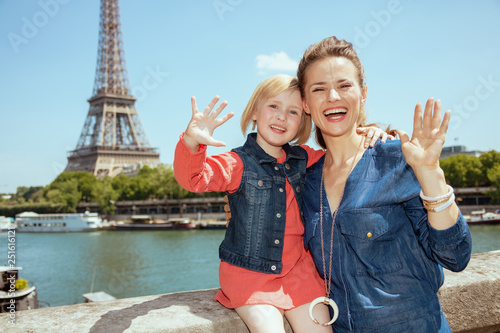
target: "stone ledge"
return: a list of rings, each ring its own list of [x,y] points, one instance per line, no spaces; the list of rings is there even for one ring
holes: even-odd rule
[[[494,251],[490,252],[473,254],[468,266],[463,272],[456,273],[445,270],[445,283],[440,289],[438,293],[443,310],[449,322],[453,332],[460,332],[467,333],[478,332],[489,333],[500,332],[500,251]]]
[[[122,299],[107,301],[63,306],[16,312],[16,325],[9,325],[9,314],[0,314],[0,331],[5,332],[104,332],[108,333],[129,332],[156,332],[179,333],[202,332],[249,332],[235,311],[227,309],[213,300],[218,289],[194,291]],[[500,328],[500,251],[474,254],[466,270],[460,273],[445,272],[446,277],[444,286],[440,289],[439,296],[445,313],[454,332],[470,333],[475,332],[498,332]],[[292,332],[287,323],[287,332]]]

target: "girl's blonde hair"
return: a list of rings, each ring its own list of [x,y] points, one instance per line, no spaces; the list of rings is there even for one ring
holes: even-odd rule
[[[296,78],[288,75],[280,74],[282,75],[276,75],[262,81],[255,89],[241,117],[241,127],[243,135],[245,135],[251,121],[252,123],[252,130],[254,130],[257,123],[252,121],[252,116],[265,101],[276,96],[285,91],[290,90],[299,90],[298,82]],[[312,126],[311,116],[303,112],[302,122],[296,135],[293,140],[293,144],[303,144],[309,139]]]

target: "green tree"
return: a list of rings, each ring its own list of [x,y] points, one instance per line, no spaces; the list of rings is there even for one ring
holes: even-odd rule
[[[148,178],[144,176],[129,177],[123,174],[117,176],[113,178],[111,184],[114,190],[118,192],[118,200],[128,201],[133,200],[145,200],[149,198],[150,194],[150,182]]]
[[[133,190],[134,195],[128,200],[145,200],[150,199],[151,187],[149,178],[145,176],[138,176],[131,178],[131,182],[130,184],[133,189]]]
[[[155,199],[159,200],[167,198],[172,199],[180,199],[201,196],[218,196],[223,194],[219,192],[199,194],[187,191],[180,186],[175,179],[172,167],[167,165],[161,165],[155,168],[144,166],[139,170],[137,176],[131,177],[122,174],[113,178],[107,177],[100,179],[90,173],[82,171],[74,172],[64,172],[58,175],[54,181],[45,187],[19,187],[12,200],[4,199],[0,202],[11,202],[19,204],[40,203],[47,203],[41,209],[57,204],[63,204],[66,212],[76,212],[76,205],[81,202],[99,202],[100,209],[107,214],[115,214],[115,201],[148,200]]]
[[[487,174],[489,181],[490,179],[492,190],[488,193],[492,198],[492,203],[500,203],[500,164],[496,164],[496,165],[488,170]]]
[[[43,195],[44,191],[44,187],[40,186],[35,188],[37,188],[37,190],[31,193],[29,197],[28,201],[34,203],[42,203],[46,201]]]
[[[448,183],[454,187],[471,187],[478,186],[484,178],[481,168],[481,163],[477,157],[462,154],[448,157],[440,160],[440,164],[445,174]]]
[[[131,181],[131,178],[125,175],[121,174],[119,175],[118,175],[112,179],[111,184],[112,188],[117,192],[118,196],[118,200],[128,200],[128,198],[133,196],[132,189],[130,185]]]
[[[134,180],[138,189],[137,195],[143,199],[139,200],[144,200],[157,199],[156,192],[158,191],[160,179],[160,173],[158,168],[152,168],[146,165],[142,167],[139,171],[137,176]]]
[[[173,170],[171,166],[161,165],[155,168],[152,168],[148,166],[143,166],[139,171],[137,177],[128,177],[124,175],[120,175],[114,178],[113,183],[113,188],[120,192],[119,200],[146,200],[170,198],[178,199],[179,198],[186,198],[198,196],[197,194],[184,190],[177,182],[175,179]]]
[[[482,171],[483,179],[482,183],[489,186],[492,185],[491,181],[488,176],[488,174],[489,170],[493,169],[497,166],[500,165],[500,152],[494,151],[496,150],[491,150],[491,151],[481,154],[479,157],[482,167]]]
[[[494,151],[496,150],[491,150],[480,155],[479,158],[480,161],[485,170],[487,170],[493,168],[497,165],[500,165],[500,152]]]
[[[75,181],[77,185],[77,190],[81,193],[82,197],[82,201],[92,202],[96,200],[93,196],[93,189],[99,181],[96,176],[88,172],[82,171],[77,171],[75,172],[64,172],[58,175],[52,183],[48,185],[48,190],[58,186],[56,185],[59,183],[64,183],[68,181]]]
[[[44,201],[43,194],[43,186],[39,186],[27,187],[21,186],[17,188],[16,192],[11,199],[11,200],[15,202],[22,203],[28,202],[31,203],[42,202]]]
[[[50,202],[57,203],[64,203],[66,206],[66,212],[76,212],[76,208],[77,204],[81,201],[82,197],[82,193],[78,189],[78,181],[75,179],[66,179],[68,180],[54,182],[47,186],[44,193],[45,198]]]
[[[115,214],[115,203],[119,197],[119,191],[115,190],[112,185],[112,178],[108,177],[104,177],[103,179],[100,179],[92,189],[92,196],[99,205],[100,209],[106,214],[111,215]]]

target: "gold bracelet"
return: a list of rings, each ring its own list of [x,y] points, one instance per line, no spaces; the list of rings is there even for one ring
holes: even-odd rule
[[[448,198],[448,199],[446,202],[439,206],[432,206],[426,205],[424,202],[424,206],[428,212],[437,212],[435,213],[442,211],[447,208],[454,203],[455,199],[455,195],[453,193],[452,196]]]
[[[439,200],[435,201],[423,200],[424,205],[428,205],[432,206],[434,205],[438,205],[445,202],[449,200],[449,197]]]

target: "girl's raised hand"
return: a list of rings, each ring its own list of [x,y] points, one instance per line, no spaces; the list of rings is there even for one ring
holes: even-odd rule
[[[215,96],[205,109],[201,112],[198,110],[195,97],[191,97],[192,111],[192,117],[184,134],[183,138],[186,144],[190,147],[192,151],[196,152],[200,144],[220,147],[221,146],[226,146],[224,142],[214,139],[213,134],[214,130],[221,125],[234,116],[233,111],[218,119],[217,118],[222,111],[227,105],[227,101],[222,102],[213,112],[212,110],[221,97]]]
[[[365,135],[366,137],[364,144],[364,148],[368,148],[368,146],[373,147],[380,137],[382,143],[385,143],[387,139],[391,140],[395,139],[393,138],[395,137],[387,133],[381,129],[377,127],[371,126],[367,127],[360,127],[356,128],[356,132],[359,134]]]
[[[413,132],[410,141],[408,134],[403,131],[397,131],[401,140],[403,153],[408,164],[414,168],[418,168],[430,170],[439,168],[439,160],[444,142],[451,114],[450,110],[446,111],[441,121],[441,100],[436,100],[434,104],[434,98],[428,98],[423,115],[422,114],[422,104],[419,102],[415,108]]]

